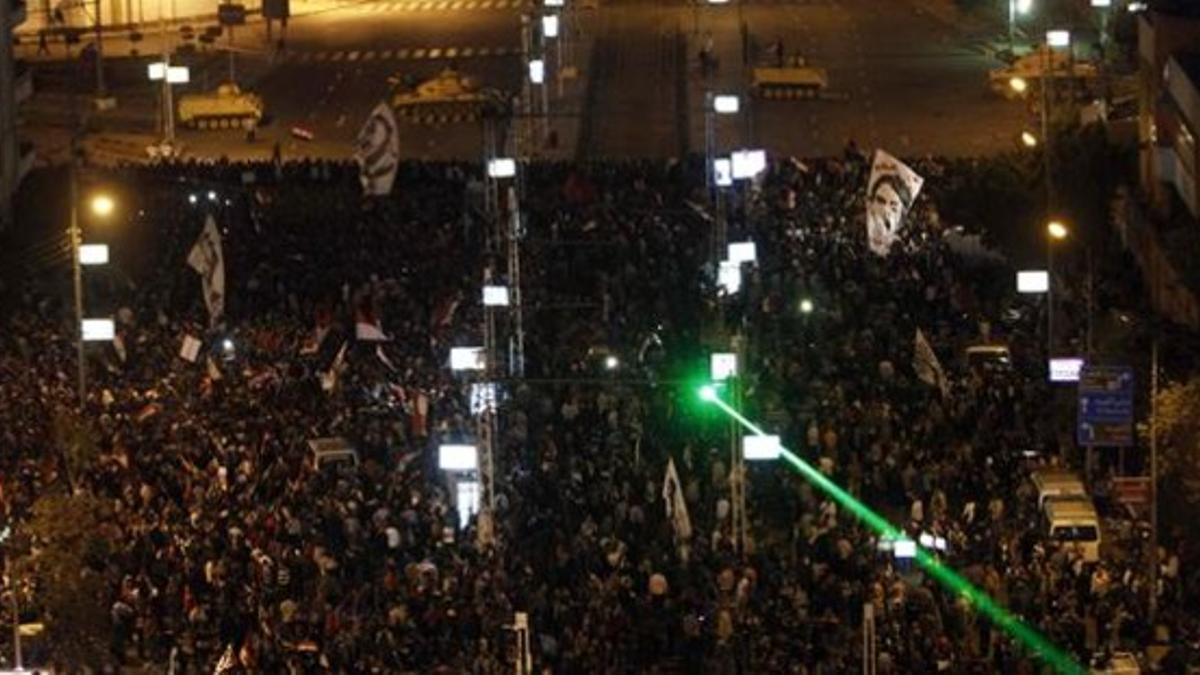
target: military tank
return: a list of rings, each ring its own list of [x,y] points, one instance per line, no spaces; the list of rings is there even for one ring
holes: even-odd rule
[[[415,86],[399,86],[392,98],[392,104],[397,114],[413,123],[422,124],[441,124],[476,120],[485,114],[499,109],[503,104],[503,98],[497,90],[480,87],[475,79],[462,74],[453,68],[445,68],[438,75]]]
[[[178,119],[181,124],[198,129],[242,129],[257,125],[263,117],[264,107],[261,97],[256,94],[242,91],[235,83],[222,84],[213,92],[186,94],[180,98],[178,109]]]

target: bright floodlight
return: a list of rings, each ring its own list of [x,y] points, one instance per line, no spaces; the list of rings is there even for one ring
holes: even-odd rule
[[[516,161],[512,158],[496,158],[488,161],[487,171],[490,178],[509,178],[515,176],[516,170]]]
[[[720,114],[733,114],[738,112],[740,107],[740,101],[737,95],[717,95],[713,97],[713,111]]]
[[[737,355],[733,353],[721,352],[723,353],[712,353],[710,359],[710,378],[714,381],[723,381],[731,377],[737,376]]]
[[[470,408],[471,414],[480,414],[486,412],[494,412],[497,405],[497,384],[490,382],[477,382],[471,384],[469,398]]]
[[[543,59],[534,59],[529,62],[528,67],[530,81],[535,84],[541,84],[544,82],[545,70],[545,65]]]
[[[743,458],[748,461],[766,461],[779,459],[781,452],[781,444],[779,435],[745,435],[743,439]]]
[[[1032,10],[1033,0],[1016,0],[1016,9],[1018,13],[1023,14],[1027,14]]]
[[[1055,220],[1049,222],[1046,227],[1047,234],[1053,239],[1058,240],[1064,239],[1068,236],[1069,232],[1068,228],[1062,222]]]
[[[148,65],[148,78],[155,81],[164,79],[167,67],[165,63],[161,62],[155,62]]]
[[[799,309],[801,313],[806,314],[811,314],[814,309],[814,304],[809,298],[805,298],[800,301],[799,305]]]
[[[493,307],[505,307],[509,305],[509,291],[508,287],[500,285],[483,285],[482,299],[484,306]]]
[[[1025,270],[1017,272],[1017,289],[1018,293],[1027,293],[1031,294],[1044,293],[1049,290],[1049,276],[1047,271],[1043,270]]]
[[[224,338],[222,341],[222,348],[225,353],[229,354],[235,351],[235,345],[232,339],[228,338]]]
[[[483,370],[485,363],[483,347],[456,347],[450,349],[450,367],[452,371],[477,370]]]
[[[713,162],[714,181],[717,186],[722,187],[727,187],[733,185],[732,164],[730,158],[715,158]]]
[[[167,82],[173,84],[181,84],[190,82],[190,72],[188,67],[184,66],[172,66],[167,68],[166,75]]]
[[[614,370],[618,368],[620,363],[618,357],[614,355],[609,355],[605,357],[604,364],[606,369],[610,370]]]
[[[1059,48],[1069,46],[1070,42],[1070,32],[1066,30],[1051,30],[1046,32],[1046,42],[1051,47]]]
[[[211,190],[207,192],[207,197],[210,202],[216,202],[218,198],[217,192]]]
[[[752,241],[730,243],[727,248],[727,259],[731,262],[740,264],[748,262],[752,263],[756,262],[756,244]]]
[[[108,263],[109,259],[109,250],[107,244],[84,244],[79,246],[79,262],[83,265],[103,265]]]
[[[736,151],[731,154],[732,168],[732,178],[737,179],[752,179],[766,168],[766,156],[764,150],[750,150]]]
[[[1015,76],[1009,79],[1009,85],[1012,90],[1017,93],[1023,93],[1027,91],[1028,87],[1028,81],[1024,78],[1019,76]]]
[[[551,14],[542,17],[542,31],[544,36],[548,38],[557,38],[559,31],[559,16]]]
[[[438,463],[439,469],[449,471],[473,471],[477,469],[478,461],[476,445],[460,444],[444,444],[439,446]]]
[[[1028,131],[1022,131],[1021,138],[1022,144],[1026,147],[1032,148],[1037,146],[1038,142],[1037,137],[1032,133]]]
[[[82,319],[82,337],[84,341],[111,341],[114,339],[115,331],[113,319]]]
[[[543,4],[547,7],[564,7],[564,0],[544,0]]]
[[[1091,0],[1091,6],[1095,8],[1107,8],[1111,7],[1111,0]]]
[[[721,262],[719,267],[717,284],[727,294],[731,295],[735,294],[740,290],[742,282],[742,276],[740,265],[726,260]]]
[[[1064,357],[1060,358],[1051,358],[1048,362],[1048,371],[1049,381],[1054,382],[1078,382],[1080,378],[1080,372],[1084,364],[1084,359],[1075,357]]]
[[[729,0],[707,0],[708,4],[725,4],[729,2]]]
[[[94,196],[91,202],[91,209],[92,213],[98,216],[105,217],[111,215],[115,208],[115,202],[110,196],[103,194]]]
[[[456,483],[456,496],[455,505],[459,518],[459,528],[464,529],[468,524],[471,516],[478,513],[480,504],[480,483],[476,481],[464,481]]]
[[[710,384],[705,384],[698,390],[698,394],[701,400],[706,401],[714,401],[718,399],[717,390],[715,386]]]

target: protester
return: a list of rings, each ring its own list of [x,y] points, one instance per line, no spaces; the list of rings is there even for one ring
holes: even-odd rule
[[[1158,589],[1150,590],[1136,550],[1089,567],[1040,532],[1023,449],[1057,457],[1058,435],[1038,359],[1018,359],[1011,373],[974,372],[957,355],[987,332],[1019,354],[1037,354],[1037,321],[944,243],[935,187],[970,167],[934,158],[910,163],[925,180],[887,256],[867,248],[864,195],[870,165],[856,150],[839,159],[776,163],[729,211],[731,238],[752,237],[760,254],[737,296],[718,300],[710,242],[713,215],[694,205],[704,192],[700,168],[691,161],[533,165],[524,177],[522,271],[526,379],[502,379],[494,547],[479,544],[476,517],[460,530],[452,486],[436,467],[437,444],[476,437],[466,380],[447,368],[449,347],[482,344],[482,280],[506,281],[505,255],[492,244],[478,169],[467,164],[402,163],[391,198],[363,200],[352,163],[178,164],[126,168],[113,177],[136,199],[126,239],[129,280],[89,289],[89,302],[110,303],[120,340],[89,352],[88,419],[100,450],[78,484],[114,505],[113,552],[107,571],[114,624],[113,659],[176,665],[175,673],[210,672],[219,660],[253,672],[506,672],[512,669],[514,612],[528,613],[534,665],[547,672],[858,672],[864,604],[874,607],[880,672],[1023,672],[1034,658],[956,595],[880,550],[880,537],[814,486],[779,465],[749,467],[745,554],[732,533],[728,424],[698,410],[681,373],[705,365],[718,302],[745,346],[744,410],[832,480],[909,531],[945,540],[945,562],[1078,658],[1148,644],[1147,597],[1157,591],[1161,617],[1179,635],[1194,634],[1198,580],[1172,562]],[[10,308],[0,346],[3,507],[17,521],[64,470],[52,445],[51,413],[73,405],[71,310],[34,277],[4,298]],[[219,229],[225,278],[217,322],[187,257],[210,215]],[[317,466],[307,441],[336,435],[356,447],[360,463]],[[947,387],[945,395],[911,368],[916,330],[928,336]],[[666,510],[662,476],[672,458],[686,509]],[[180,356],[188,335],[203,343],[192,359]],[[679,536],[684,510],[693,534]]]

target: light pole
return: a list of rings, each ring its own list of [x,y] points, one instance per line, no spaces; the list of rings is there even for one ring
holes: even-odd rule
[[[86,339],[84,332],[82,270],[83,264],[102,264],[108,260],[106,248],[102,262],[97,258],[86,258],[82,239],[82,230],[79,223],[78,184],[75,167],[71,166],[69,193],[71,199],[70,222],[68,236],[70,243],[72,261],[74,305],[77,342],[77,394],[80,411],[86,404],[86,365],[84,355],[84,343]],[[90,209],[93,215],[103,218],[110,216],[115,209],[115,203],[109,195],[97,194],[90,200]]]
[[[1054,309],[1053,282],[1053,255],[1055,242],[1065,240],[1069,233],[1068,229],[1060,220],[1051,220],[1046,224],[1047,246],[1047,268],[1049,279],[1047,290],[1047,358],[1053,357],[1054,341],[1053,318]]]

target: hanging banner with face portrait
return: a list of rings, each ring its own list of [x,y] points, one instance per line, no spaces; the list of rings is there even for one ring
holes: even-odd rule
[[[912,206],[923,184],[923,179],[910,168],[886,152],[877,149],[874,156],[866,198],[866,216],[868,243],[870,250],[877,255],[886,256],[899,234],[904,218]]]
[[[381,196],[391,194],[399,160],[399,143],[395,116],[390,106],[386,103],[380,103],[372,112],[357,136],[355,158],[360,167],[360,178],[365,196]]]

